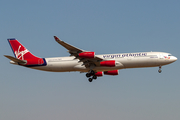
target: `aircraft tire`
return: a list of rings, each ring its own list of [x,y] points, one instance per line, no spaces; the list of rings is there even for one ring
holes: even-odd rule
[[[96,81],[97,77],[96,74],[95,76],[94,74],[93,79],[95,79]]]
[[[92,69],[90,73],[92,75],[94,75],[95,73]]]
[[[92,75],[90,73],[86,73],[86,77],[88,78]]]
[[[91,78],[88,79],[90,83],[91,82],[94,80]]]

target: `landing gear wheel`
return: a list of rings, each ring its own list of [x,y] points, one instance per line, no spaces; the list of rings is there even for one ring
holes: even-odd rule
[[[161,71],[163,70],[158,70],[159,73],[163,72]]]
[[[87,79],[90,81],[88,82],[92,82],[93,79],[91,78]]]
[[[95,73],[92,69],[90,73],[92,75],[94,75]]]
[[[90,77],[92,75],[90,73],[86,73],[86,77]]]
[[[95,74],[92,78],[96,80],[97,78],[97,76]]]
[[[93,81],[93,79],[97,79],[97,76],[95,75],[95,71],[91,70],[87,73],[86,72],[86,77],[88,77],[89,79],[88,78],[89,82],[91,82]],[[90,77],[92,76],[92,78],[89,78]]]

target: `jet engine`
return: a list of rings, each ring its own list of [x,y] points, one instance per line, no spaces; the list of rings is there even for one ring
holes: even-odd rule
[[[95,56],[95,52],[81,52],[83,53],[79,53],[79,57],[84,58],[94,58]]]
[[[116,65],[116,64],[115,60],[111,60],[107,61],[104,61],[100,62],[100,66],[115,67]]]
[[[107,75],[118,75],[119,74],[118,70],[113,70],[111,71],[104,71],[104,74]]]
[[[96,76],[99,77],[103,76],[103,72],[102,71],[100,72],[95,73]]]

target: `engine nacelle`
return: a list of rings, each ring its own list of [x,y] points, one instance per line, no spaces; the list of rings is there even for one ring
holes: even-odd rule
[[[84,58],[90,58],[90,59],[95,57],[95,52],[81,52],[83,53],[79,53],[79,57]]]
[[[111,71],[104,71],[104,74],[107,75],[118,75],[119,74],[118,70],[113,70]]]
[[[103,72],[99,72],[95,73],[96,76],[99,77],[103,76]]]
[[[107,61],[104,61],[100,62],[100,66],[115,67],[116,65],[116,64],[115,60],[111,60]]]

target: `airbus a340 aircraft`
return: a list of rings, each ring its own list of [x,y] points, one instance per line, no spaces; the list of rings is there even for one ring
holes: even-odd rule
[[[86,77],[88,77],[89,82],[92,82],[92,80],[104,75],[118,75],[118,70],[121,69],[131,68],[152,67],[159,67],[159,68],[158,72],[161,73],[161,66],[166,65],[176,61],[177,59],[176,57],[171,55],[171,54],[163,52],[147,52],[129,53],[107,54],[100,55],[96,55],[95,52],[87,51],[80,49],[69,44],[61,40],[55,36],[54,35],[55,40],[61,45],[67,49],[71,56],[67,57],[63,57],[45,58],[40,58],[35,56],[24,47],[18,40],[14,39],[8,39],[8,41],[12,49],[15,56],[15,57],[4,55],[6,57],[11,60],[10,63],[30,68],[39,70],[55,72],[68,72],[73,71],[86,72]]]

